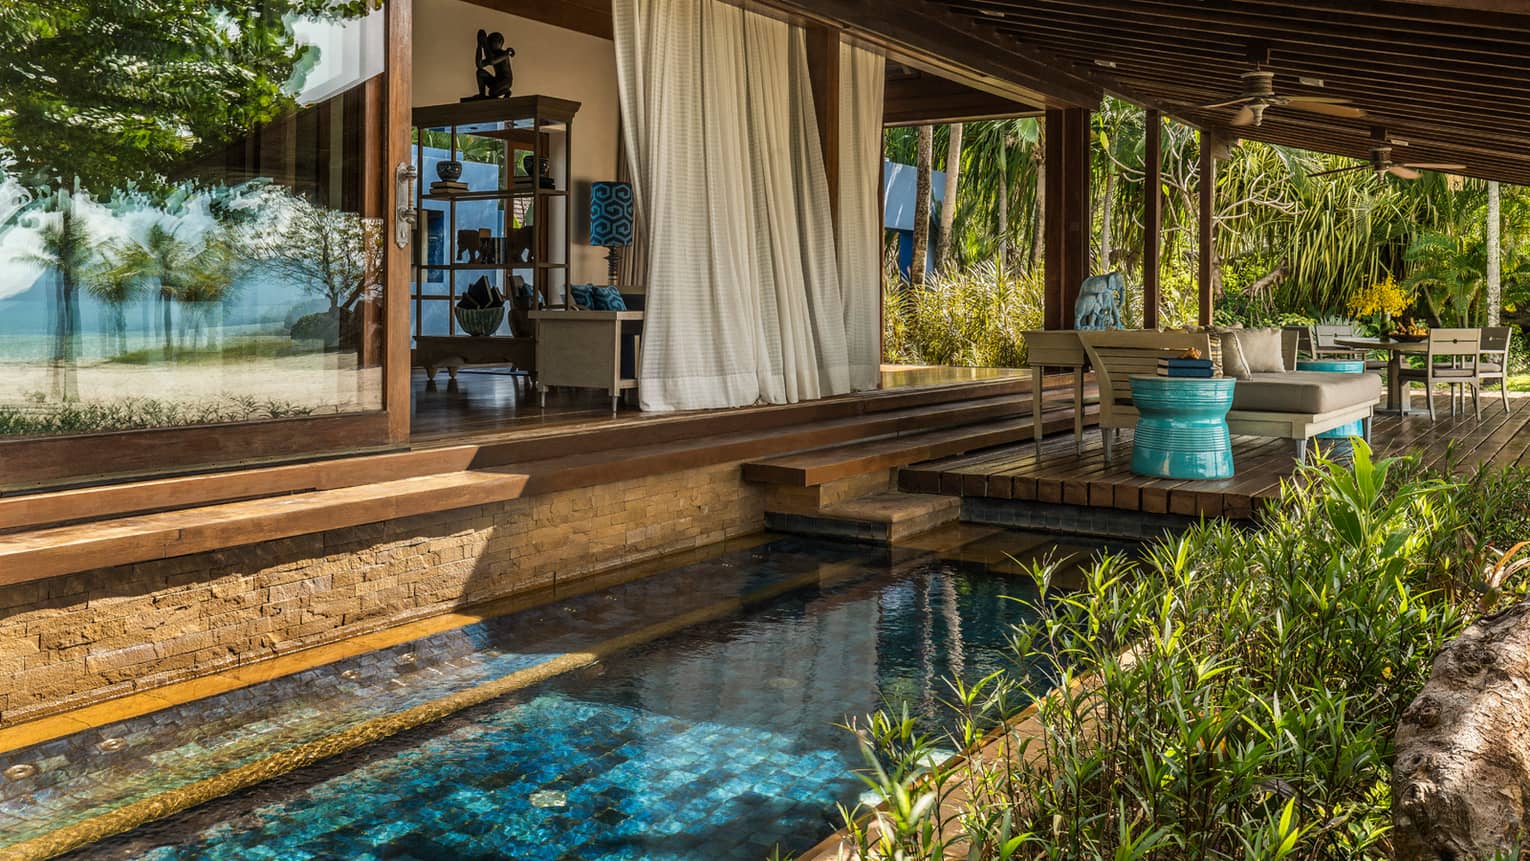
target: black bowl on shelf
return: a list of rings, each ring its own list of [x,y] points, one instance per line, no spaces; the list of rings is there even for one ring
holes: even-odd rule
[[[462,163],[455,160],[445,160],[437,162],[435,167],[437,174],[441,181],[446,182],[455,182],[461,179],[463,168]]]

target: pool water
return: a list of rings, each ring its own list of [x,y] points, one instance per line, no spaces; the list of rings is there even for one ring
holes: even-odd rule
[[[836,804],[853,805],[866,789],[852,772],[862,764],[846,718],[904,702],[931,730],[945,723],[946,677],[976,680],[1011,664],[1009,628],[1023,618],[1031,586],[1003,556],[1095,550],[1017,533],[998,533],[940,552],[782,538],[542,610],[511,615],[244,691],[232,704],[210,702],[190,744],[178,719],[116,728],[157,769],[189,768],[182,760],[239,762],[230,750],[301,741],[313,732],[430,699],[653,619],[664,604],[677,611],[718,595],[768,595],[750,605],[403,733],[81,850],[89,858],[208,859],[761,859],[777,846],[788,852],[808,849],[842,825]],[[58,793],[33,791],[31,804],[62,823],[105,808],[58,807]],[[96,779],[78,745],[51,750],[72,781]],[[27,796],[0,796],[0,815],[27,816]],[[254,723],[278,728],[258,743],[240,732]],[[125,779],[120,763],[107,782]]]

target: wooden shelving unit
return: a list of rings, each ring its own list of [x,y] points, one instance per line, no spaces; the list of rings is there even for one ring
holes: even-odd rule
[[[539,95],[503,99],[452,103],[416,108],[413,112],[415,155],[420,177],[417,204],[421,218],[414,248],[411,291],[415,365],[432,368],[504,363],[534,373],[534,328],[528,313],[540,307],[568,307],[568,270],[574,222],[569,193],[573,121],[580,103]],[[474,280],[486,276],[512,303],[506,321],[494,335],[476,338],[461,332],[452,310]],[[467,192],[432,193],[431,185],[438,180],[436,164],[447,159],[462,162]],[[496,260],[475,262],[461,244],[462,231],[487,231]],[[530,230],[529,245],[511,246],[516,231]],[[514,285],[517,277],[531,290],[531,297],[521,295]],[[528,176],[524,162],[529,156],[532,173]],[[539,177],[544,162],[550,171]]]

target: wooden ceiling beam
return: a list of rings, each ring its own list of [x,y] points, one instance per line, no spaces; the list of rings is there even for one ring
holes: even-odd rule
[[[551,3],[540,0],[464,0],[475,5],[609,40],[613,38],[612,6],[610,0],[561,0]]]
[[[1347,24],[1343,16],[1330,10],[1326,14],[1304,16],[1298,11],[1286,10],[1278,14],[1240,12],[1232,2],[1210,4],[1183,4],[1170,0],[1131,0],[1130,4],[1114,0],[1029,0],[1023,4],[1010,0],[961,0],[962,4],[1020,15],[1069,14],[1105,21],[1131,20],[1183,33],[1189,24],[1198,33],[1214,33],[1247,41],[1255,38],[1277,48],[1281,45],[1298,45],[1340,49],[1415,62],[1424,51],[1432,62],[1446,62],[1494,69],[1503,63],[1520,61],[1530,45],[1530,40],[1509,38],[1507,33],[1490,40],[1463,40],[1456,32]]]
[[[1374,87],[1344,85],[1326,89],[1276,90],[1284,95],[1329,95],[1350,98],[1353,104],[1373,115],[1407,115],[1436,120],[1447,119],[1467,128],[1497,127],[1514,134],[1521,134],[1530,120],[1530,99],[1496,101],[1464,100],[1459,105],[1445,101],[1443,94],[1438,101],[1406,97]],[[1129,88],[1139,88],[1147,82],[1168,85],[1176,94],[1169,104],[1208,104],[1236,98],[1237,90],[1230,91],[1213,77],[1183,64],[1178,70],[1165,65],[1142,66],[1147,72],[1127,71],[1119,74],[1119,80]]]
[[[916,66],[1025,103],[1095,108],[1103,95],[1103,87],[1041,51],[1020,44],[1014,38],[968,16],[958,15],[939,3],[920,0],[769,0],[768,5],[856,30],[886,40],[886,47]],[[1000,89],[990,89],[994,82],[1004,86]]]
[[[1325,77],[1325,73],[1357,69],[1357,60],[1362,60],[1366,73],[1390,75],[1402,80],[1468,84],[1488,92],[1510,94],[1514,89],[1506,84],[1501,63],[1487,63],[1470,71],[1431,56],[1429,63],[1421,63],[1416,52],[1411,58],[1380,53],[1370,58],[1357,57],[1363,50],[1278,38],[1279,29],[1271,29],[1261,36],[1253,32],[1197,24],[1198,33],[1138,20],[1125,13],[1116,15],[1079,9],[1050,15],[1043,7],[1046,0],[1040,0],[1022,10],[1008,2],[989,5],[1015,10],[994,25],[1024,38],[1023,34],[1044,34],[1047,40],[1077,43],[1080,38],[1094,37],[1094,56],[1112,60],[1121,65],[1130,63],[1132,56],[1112,53],[1112,44],[1174,49],[1195,46],[1202,52],[1218,51],[1233,63],[1231,83],[1235,84],[1237,75],[1252,66],[1243,51],[1250,39],[1270,42],[1274,55],[1269,67],[1278,72]],[[1222,35],[1222,39],[1207,39],[1208,32]],[[1301,53],[1283,48],[1300,44]],[[1031,35],[1034,42],[1043,41]]]
[[[1341,11],[1344,15],[1372,20],[1380,27],[1394,27],[1400,24],[1418,25],[1418,29],[1425,33],[1447,31],[1472,39],[1515,39],[1523,36],[1526,27],[1530,25],[1525,8],[1521,2],[1518,9],[1486,14],[1449,9],[1443,5],[1400,6],[1410,0],[1346,0],[1341,9],[1328,0],[1236,0],[1239,4],[1277,10],[1271,14],[1280,14],[1293,10],[1308,10],[1319,13]]]
[[[1045,110],[970,88],[958,83],[929,75],[889,77],[886,82],[884,97],[884,126],[899,126],[946,123],[1040,115]]]

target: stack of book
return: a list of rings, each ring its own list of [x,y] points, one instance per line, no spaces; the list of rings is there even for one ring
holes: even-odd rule
[[[1163,377],[1188,378],[1212,378],[1214,374],[1214,368],[1210,359],[1192,358],[1159,358],[1157,364],[1157,375]]]
[[[431,182],[430,189],[431,195],[444,195],[464,193],[470,191],[466,183],[458,181],[444,181]]]

